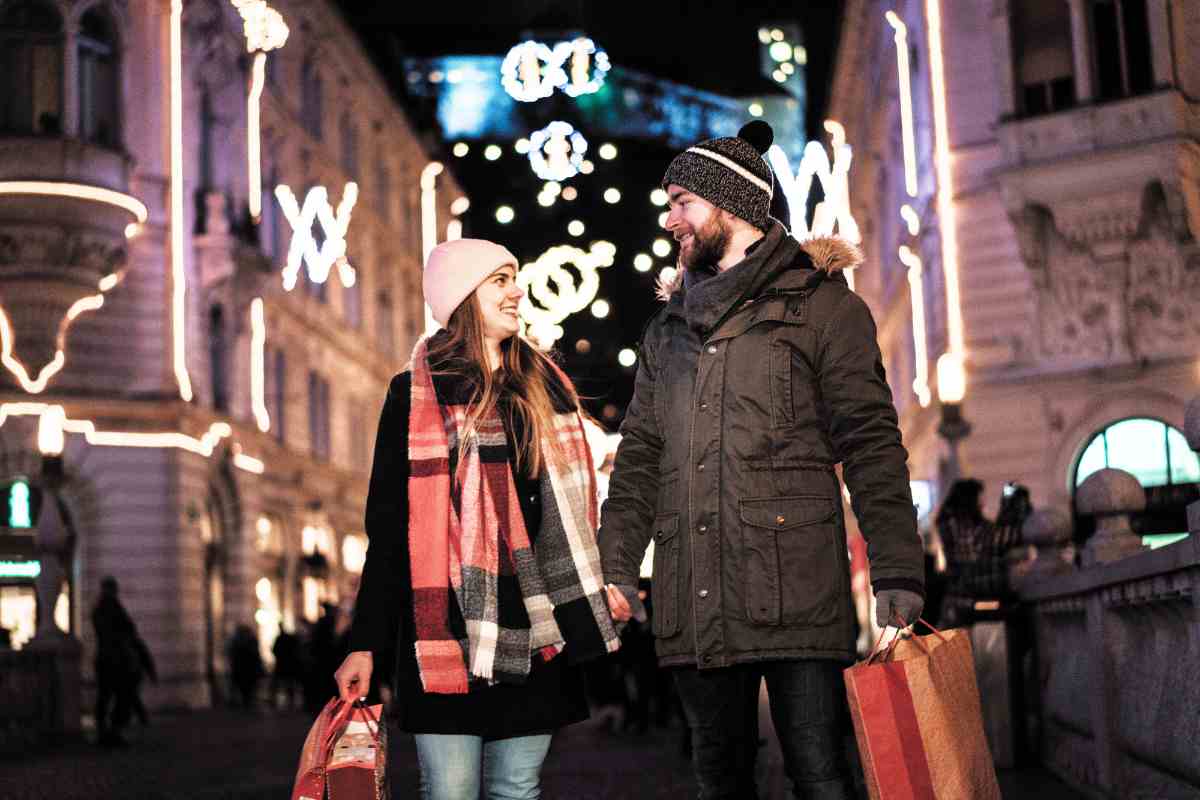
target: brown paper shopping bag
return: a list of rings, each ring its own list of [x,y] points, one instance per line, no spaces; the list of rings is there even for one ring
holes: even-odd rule
[[[872,800],[1000,800],[1000,793],[982,722],[982,714],[969,637],[966,630],[935,631],[935,636],[916,637],[909,635],[897,636],[887,648],[843,673],[868,791]]]
[[[381,720],[382,705],[368,706],[361,702],[346,703],[338,698],[330,700],[314,722],[304,744],[291,800],[383,800],[387,797],[386,764],[387,747],[386,726]]]

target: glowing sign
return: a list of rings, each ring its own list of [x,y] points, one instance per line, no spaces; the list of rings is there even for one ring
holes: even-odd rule
[[[36,578],[40,576],[41,572],[40,561],[0,561],[0,577],[7,578]]]
[[[172,349],[174,371],[182,400],[191,402],[193,391],[186,364],[186,293],[187,289],[184,259],[184,224],[183,124],[182,51],[182,0],[172,0],[170,11],[170,192],[169,196],[172,323],[173,344]]]
[[[32,528],[31,493],[28,483],[19,479],[10,486],[8,499],[9,501],[8,528]]]
[[[342,198],[335,212],[328,202],[327,190],[321,186],[310,188],[302,207],[298,206],[292,190],[286,185],[277,186],[275,193],[281,207],[294,231],[282,276],[284,289],[289,291],[295,287],[302,261],[306,266],[309,279],[318,285],[326,281],[333,266],[337,265],[340,281],[347,287],[354,286],[355,272],[346,257],[346,236],[352,211],[358,197],[358,185],[352,181],[345,185]],[[312,231],[314,222],[320,223],[325,238],[319,249]]]
[[[541,178],[548,181],[561,181],[572,177],[580,171],[588,145],[586,139],[568,123],[561,121],[554,121],[542,129],[534,132],[530,137],[530,148],[528,156],[533,171]]]
[[[853,243],[861,243],[861,234],[850,207],[848,178],[852,157],[851,146],[845,142],[841,126],[831,121],[826,123],[826,128],[831,134],[834,156],[832,164],[823,144],[815,141],[807,142],[798,169],[794,174],[785,152],[776,144],[768,150],[767,157],[777,177],[780,189],[786,194],[791,212],[792,234],[801,239],[809,236],[830,235],[836,231]],[[819,182],[825,198],[815,206],[811,222],[805,217],[814,178]]]
[[[910,197],[917,197],[917,175],[910,68],[906,24],[890,9],[884,16],[895,31],[894,38],[897,54],[897,72],[898,76],[906,191]]]
[[[265,400],[265,351],[266,329],[263,298],[257,297],[252,300],[250,309],[251,331],[251,345],[250,349],[251,367],[251,391],[252,409],[259,431],[268,432],[270,427],[270,419]]]
[[[510,96],[521,102],[533,102],[550,96],[555,88],[566,83],[566,75],[562,68],[563,57],[544,43],[533,41],[525,41],[513,47],[506,56],[501,65],[502,84]]]
[[[519,312],[527,327],[526,332],[537,345],[545,349],[551,347],[564,333],[560,323],[571,314],[584,310],[594,300],[599,288],[599,269],[613,265],[617,247],[608,242],[601,241],[592,243],[589,252],[567,244],[550,248],[533,263],[524,265],[517,277],[517,283],[527,293],[520,301]],[[565,268],[568,264],[572,265],[581,277],[577,285],[574,274]]]
[[[908,269],[907,275],[910,286],[914,349],[914,374],[913,389],[922,407],[929,406],[931,395],[928,378],[928,357],[926,341],[926,327],[922,265],[921,259],[908,246],[900,246],[899,251],[899,258]]]

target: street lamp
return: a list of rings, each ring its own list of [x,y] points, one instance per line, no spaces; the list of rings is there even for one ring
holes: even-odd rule
[[[961,466],[959,450],[959,442],[971,434],[972,426],[963,418],[961,405],[965,395],[966,383],[965,369],[961,356],[953,352],[947,352],[940,357],[937,363],[937,387],[942,416],[937,431],[947,442],[947,455],[939,465],[940,481],[943,491],[954,481],[961,477]]]

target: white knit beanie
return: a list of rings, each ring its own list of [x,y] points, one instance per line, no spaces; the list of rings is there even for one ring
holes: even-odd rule
[[[469,297],[484,280],[502,266],[509,265],[519,269],[518,260],[507,248],[487,240],[475,239],[459,239],[438,244],[430,253],[424,269],[423,280],[424,299],[431,309],[434,319],[443,327],[447,326],[449,318],[462,302]]]

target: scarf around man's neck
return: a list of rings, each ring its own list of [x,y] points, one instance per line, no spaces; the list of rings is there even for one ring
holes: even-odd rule
[[[555,414],[549,440],[540,441],[545,466],[539,479],[543,516],[536,549],[530,544],[508,460],[510,444],[497,408],[478,420],[460,461],[457,454],[470,408],[459,398],[439,397],[428,361],[427,339],[420,340],[413,353],[408,448],[409,538],[417,662],[424,691],[434,693],[465,693],[474,684],[523,683],[530,673],[532,653],[548,660],[564,649],[573,663],[615,651],[620,646],[603,593],[603,582],[595,536],[598,516],[593,467],[579,411]],[[499,590],[514,579],[522,602],[504,601],[513,594]],[[465,624],[465,638],[451,629],[455,609]],[[557,379],[569,387],[569,379],[552,364]]]

